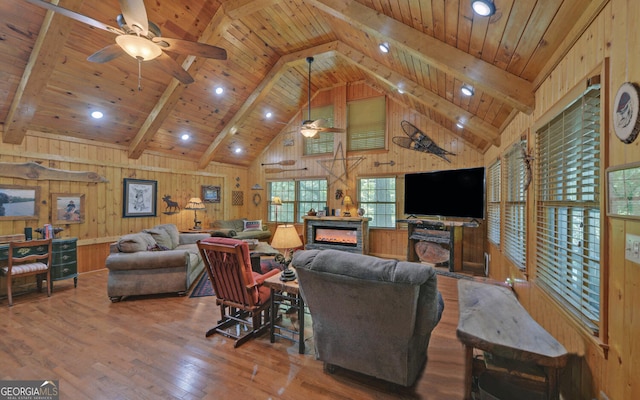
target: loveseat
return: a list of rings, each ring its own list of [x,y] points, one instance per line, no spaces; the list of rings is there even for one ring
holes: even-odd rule
[[[108,278],[107,293],[112,302],[120,301],[125,296],[171,293],[185,294],[204,269],[204,265],[198,250],[196,242],[211,236],[207,233],[180,233],[174,224],[164,224],[136,233],[123,235],[118,241],[110,245],[110,252],[106,260],[106,267],[109,271]]]
[[[412,386],[422,372],[427,360],[427,349],[432,331],[439,321],[444,305],[437,287],[437,275],[432,267],[417,263],[383,259],[372,256],[334,250],[301,250],[294,253],[292,264],[296,269],[302,296],[310,311],[313,327],[316,357],[325,363],[325,370],[332,371],[337,366],[361,373],[403,386]]]
[[[262,220],[250,220],[243,218],[238,219],[222,220],[217,220],[211,224],[211,236],[218,237],[229,237],[242,240],[245,239],[256,239],[260,241],[268,241],[271,237],[272,233],[267,226],[262,224]]]

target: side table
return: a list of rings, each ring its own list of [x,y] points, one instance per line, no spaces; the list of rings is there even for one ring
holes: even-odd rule
[[[272,302],[270,315],[270,341],[274,344],[276,336],[297,342],[299,346],[299,354],[304,354],[305,350],[304,335],[304,301],[300,294],[298,283],[297,279],[292,281],[284,281],[280,280],[281,272],[265,280],[264,285],[271,289],[271,300]],[[276,325],[278,318],[278,311],[281,305],[285,305],[295,308],[298,315],[299,327],[298,331],[296,331],[280,325]],[[292,337],[280,334],[276,332],[276,328],[281,331],[285,331],[291,333]],[[298,337],[297,341],[294,336]]]

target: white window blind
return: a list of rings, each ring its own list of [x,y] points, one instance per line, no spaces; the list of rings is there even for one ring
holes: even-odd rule
[[[386,107],[385,96],[372,98],[352,101],[347,104],[347,150],[352,151],[378,149],[385,149]]]
[[[600,318],[600,122],[600,86],[588,88],[583,95],[537,132],[536,175],[537,197],[536,209],[537,217],[536,237],[537,253],[537,279],[540,285],[580,319],[590,329],[597,335]]]
[[[487,220],[488,238],[490,242],[499,245],[500,243],[500,228],[501,218],[500,214],[501,198],[501,162],[499,159],[489,166],[487,176],[488,180],[487,205]]]
[[[303,137],[304,143],[304,155],[312,155],[333,153],[334,137],[333,132],[320,132],[316,138],[309,138]],[[325,120],[326,126],[333,127],[334,125],[334,108],[332,104],[325,106],[311,108],[311,116],[310,120],[314,120],[321,119]]]
[[[526,265],[526,194],[524,189],[525,179],[525,170],[524,159],[522,153],[522,149],[526,142],[519,142],[512,146],[506,154],[504,158],[505,166],[505,200],[504,223],[504,241],[503,250],[506,256],[520,269],[525,269]]]

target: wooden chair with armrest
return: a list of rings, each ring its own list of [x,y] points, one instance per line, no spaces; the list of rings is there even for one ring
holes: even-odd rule
[[[269,313],[271,301],[269,288],[263,287],[263,283],[267,278],[281,272],[275,269],[263,275],[252,271],[249,250],[247,243],[237,239],[217,237],[212,237],[197,242],[208,275],[216,296],[216,303],[220,306],[221,318],[217,325],[205,333],[207,337],[217,333],[236,339],[234,347],[239,346],[250,339],[264,333],[268,330],[270,322]],[[243,330],[244,326],[251,329]]]
[[[18,277],[31,276],[35,275],[37,284],[38,291],[41,292],[42,288],[42,280],[46,280],[47,284],[47,295],[51,296],[51,270],[52,248],[52,239],[40,239],[42,240],[20,241],[13,241],[9,243],[9,248],[7,266],[1,268],[6,277],[7,283],[7,293],[9,306],[13,306],[12,289],[12,279]]]

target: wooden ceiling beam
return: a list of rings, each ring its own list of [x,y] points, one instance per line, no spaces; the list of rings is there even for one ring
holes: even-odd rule
[[[455,124],[462,120],[467,131],[496,146],[500,146],[500,131],[480,118],[443,98],[410,79],[410,78],[387,67],[344,43],[340,42],[337,49],[337,54],[369,74],[381,80],[392,87],[397,88],[400,82],[403,86],[403,90],[406,95],[436,112]]]
[[[10,106],[2,134],[3,143],[21,144],[24,138],[30,123],[36,111],[41,93],[45,90],[48,81],[63,50],[73,24],[64,16],[51,11],[47,11],[32,52],[16,91],[15,96]],[[62,0],[59,5],[69,9],[78,9],[84,0]]]
[[[235,130],[238,123],[248,116],[255,106],[270,95],[270,91],[280,78],[284,72],[296,64],[306,62],[306,56],[312,56],[317,59],[328,56],[333,54],[338,46],[338,42],[330,42],[328,43],[288,54],[281,57],[274,65],[266,76],[248,97],[242,105],[239,110],[230,120],[216,137],[201,157],[199,163],[199,168],[203,169],[212,161],[218,148],[227,136],[232,135]]]
[[[129,158],[136,159],[140,157],[164,122],[171,114],[182,95],[188,85],[180,83],[177,79],[173,78],[149,114],[129,146]],[[230,21],[221,6],[202,33],[201,37],[201,41],[205,43],[209,43],[222,34]],[[194,56],[187,56],[181,66],[193,77],[207,60],[204,58],[198,58]]]
[[[323,12],[348,23],[356,29],[360,29],[373,37],[377,37],[407,52],[416,58],[467,83],[471,84],[492,96],[499,99],[525,113],[531,114],[535,105],[534,87],[531,83],[521,78],[473,56],[455,47],[451,46],[355,1],[351,0],[308,0],[311,4]]]

